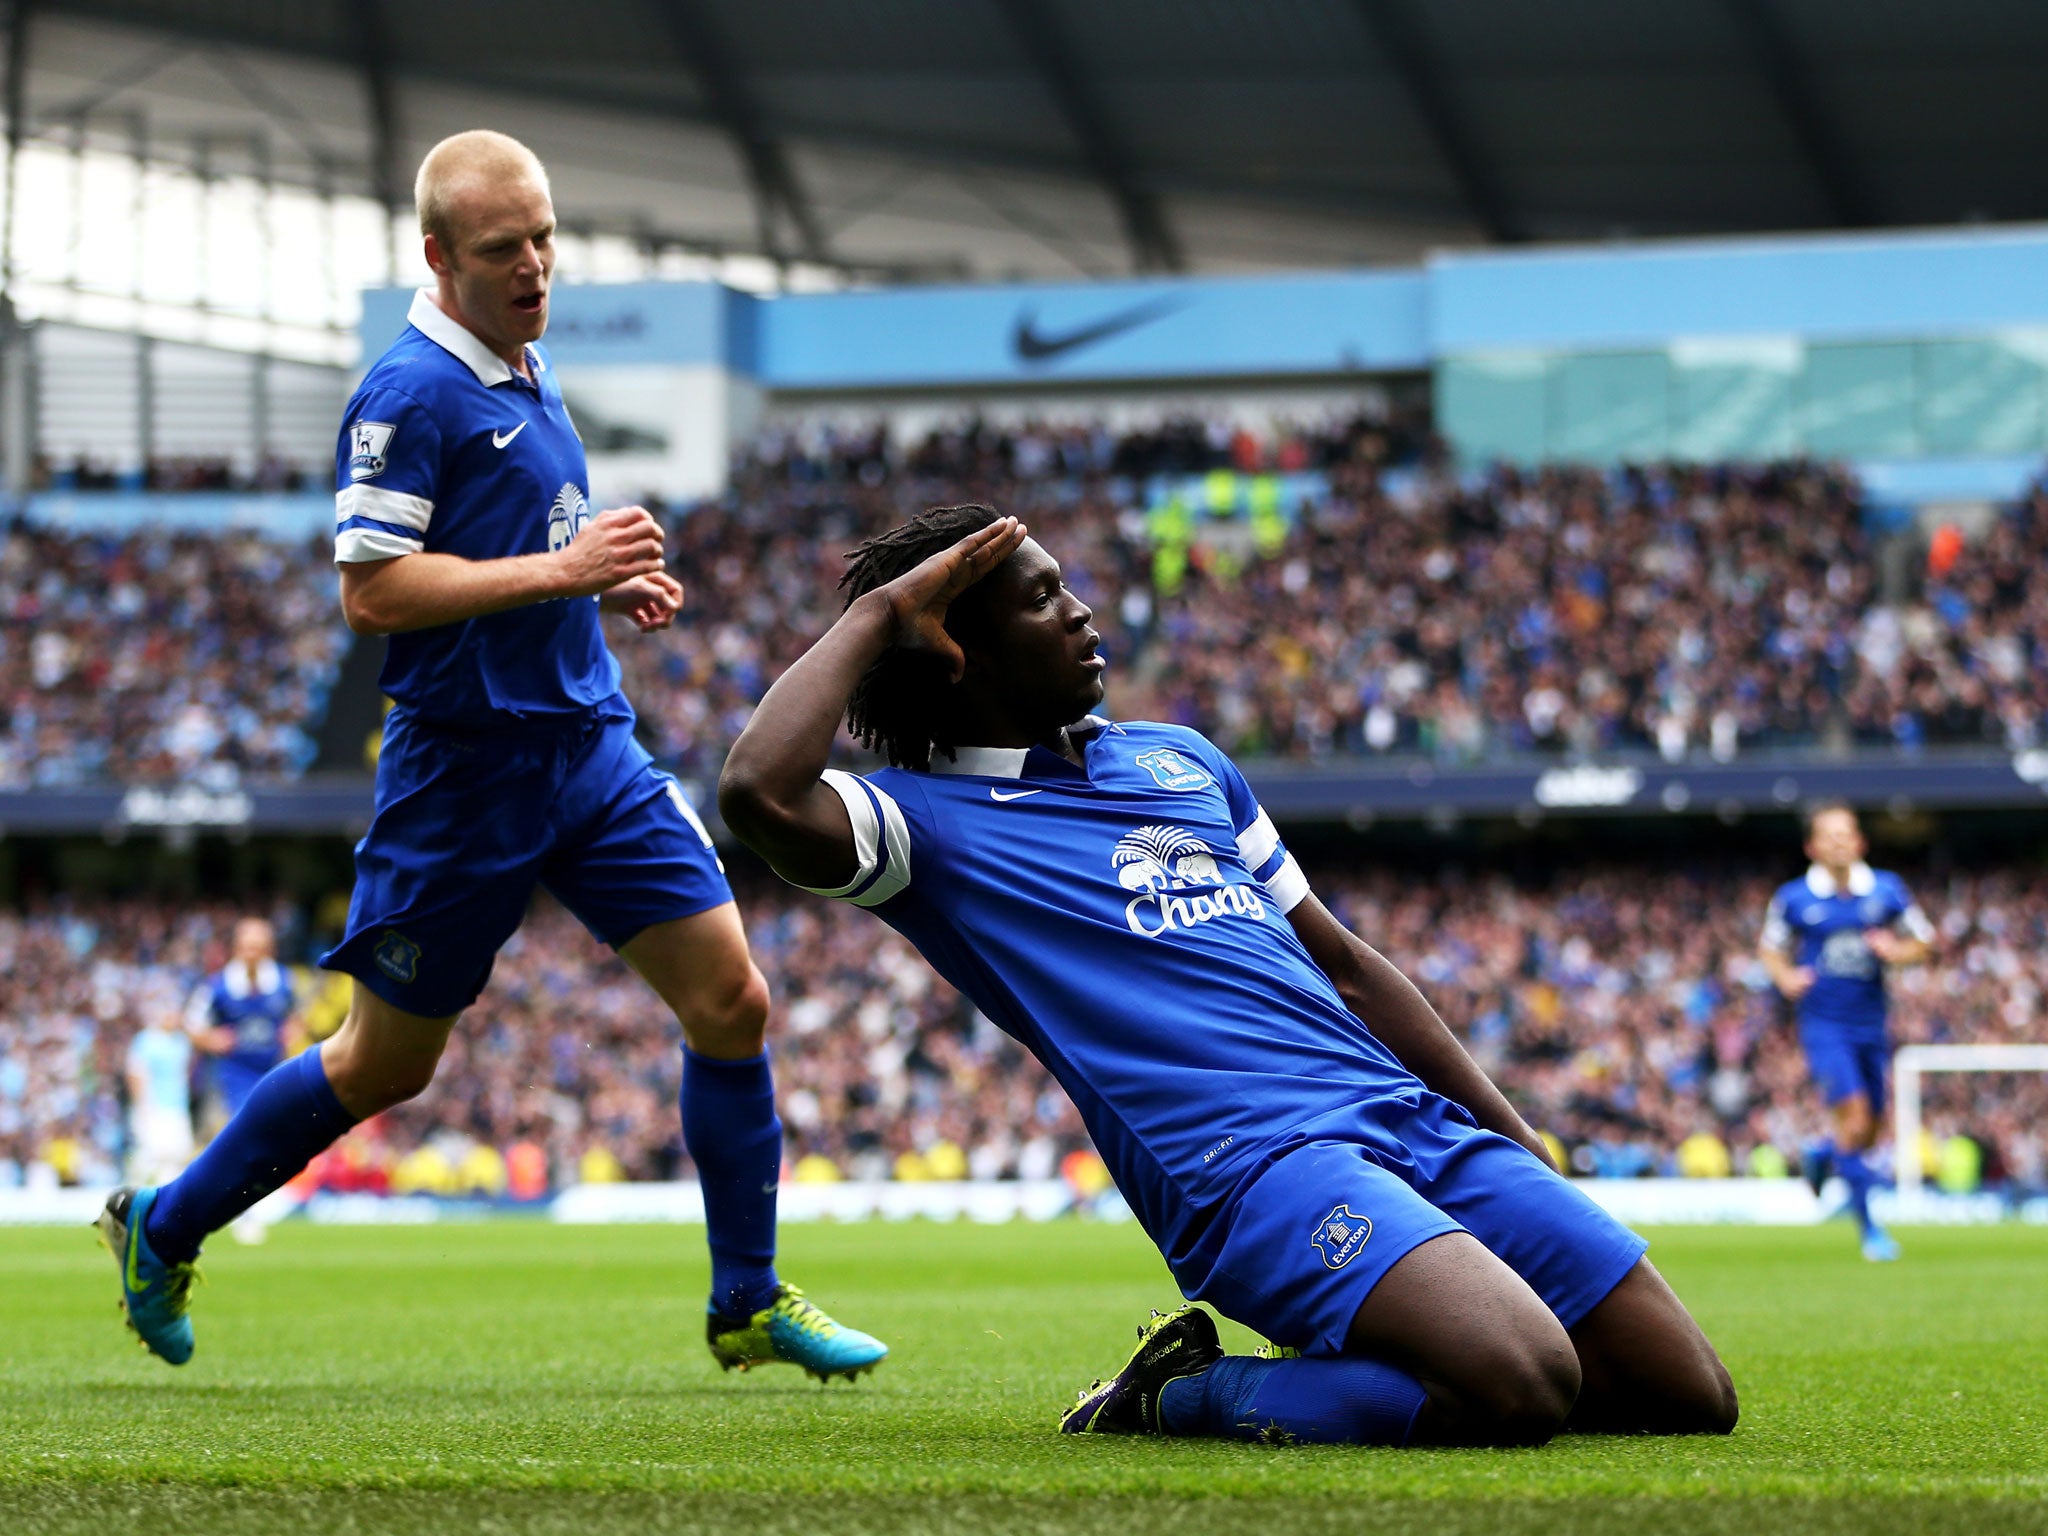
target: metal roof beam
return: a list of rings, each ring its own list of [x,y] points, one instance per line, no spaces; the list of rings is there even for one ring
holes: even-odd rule
[[[390,47],[383,0],[354,0],[353,12],[359,51],[357,61],[369,110],[370,148],[369,180],[372,197],[386,209],[386,284],[395,284],[403,266],[398,245],[405,210],[410,204],[398,162],[398,133]]]
[[[1820,106],[1813,89],[1811,73],[1779,11],[1770,0],[1725,0],[1726,6],[1776,104],[1808,162],[1838,225],[1867,228],[1880,222],[1874,200],[1845,145]]]
[[[786,256],[774,226],[774,209],[779,206],[796,232],[802,257],[813,262],[831,263],[830,247],[812,206],[795,177],[783,147],[767,127],[761,107],[749,89],[737,61],[698,0],[666,0],[661,9],[673,39],[715,119],[737,146],[753,191],[764,252],[779,261]]]
[[[1380,51],[1392,65],[1454,179],[1463,202],[1489,239],[1503,244],[1528,240],[1529,232],[1512,210],[1496,171],[1480,147],[1454,97],[1445,68],[1404,0],[1356,0],[1357,8]]]
[[[1106,188],[1116,207],[1137,269],[1177,271],[1185,267],[1184,255],[1156,197],[1144,186],[1133,159],[1111,127],[1073,47],[1053,13],[1049,0],[996,0],[1017,39],[1079,143],[1092,175]]]

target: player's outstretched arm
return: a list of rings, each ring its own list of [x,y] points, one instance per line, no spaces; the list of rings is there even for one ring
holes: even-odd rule
[[[455,623],[550,599],[595,596],[664,569],[663,534],[659,523],[644,508],[630,507],[603,511],[563,548],[545,553],[475,561],[440,552],[420,552],[377,561],[350,562],[341,565],[341,595],[345,620],[353,632],[370,635],[391,634]]]
[[[772,685],[731,750],[719,780],[719,808],[729,828],[785,878],[798,885],[822,889],[842,885],[855,873],[858,856],[844,803],[822,779],[839,726],[861,676],[893,645],[930,651],[945,661],[957,682],[966,658],[943,626],[948,605],[992,571],[1022,544],[1026,530],[1015,518],[1004,518],[921,563],[903,576],[854,600],[838,622]]]
[[[1344,1003],[1401,1062],[1432,1091],[1464,1107],[1482,1127],[1522,1144],[1547,1165],[1552,1163],[1544,1143],[1466,1051],[1420,991],[1386,958],[1343,926],[1311,892],[1288,912],[1289,920],[1315,963],[1328,975]]]

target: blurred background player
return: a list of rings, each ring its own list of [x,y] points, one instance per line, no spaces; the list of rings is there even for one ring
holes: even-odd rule
[[[271,1069],[190,1169],[162,1189],[116,1190],[99,1222],[118,1263],[127,1320],[152,1351],[174,1365],[191,1358],[190,1277],[202,1240],[284,1183],[355,1123],[418,1095],[430,1083],[456,1017],[477,998],[541,884],[650,983],[680,1021],[686,1056],[681,1092],[682,1137],[699,1170],[713,1264],[706,1341],[726,1370],[788,1360],[823,1379],[873,1368],[887,1349],[828,1317],[775,1274],[775,1213],[783,1142],[763,1040],[769,999],[711,840],[673,778],[653,768],[600,627],[600,611],[628,615],[643,634],[668,627],[683,603],[682,587],[665,569],[662,528],[639,506],[589,513],[586,454],[538,341],[546,329],[556,223],[545,169],[528,148],[500,134],[470,131],[442,141],[425,156],[415,186],[425,259],[437,282],[414,297],[405,331],[366,375],[344,414],[337,460],[337,559],[344,615],[355,632],[392,636],[380,684],[395,706],[386,718],[371,827],[355,850],[356,880],[345,936],[321,963],[356,979],[349,1016],[332,1039]]]
[[[131,1041],[124,1064],[129,1094],[129,1147],[127,1174],[130,1179],[147,1183],[173,1179],[192,1158],[194,1147],[191,1083],[194,1049],[175,1007],[165,999],[145,1005],[145,1026]]]
[[[1809,1154],[1807,1174],[1816,1191],[1831,1171],[1840,1174],[1848,1188],[1849,1207],[1858,1222],[1864,1256],[1876,1262],[1897,1259],[1899,1245],[1872,1220],[1868,1196],[1877,1179],[1866,1157],[1877,1140],[1878,1118],[1885,1108],[1889,1044],[1884,966],[1917,964],[1929,958],[1934,930],[1897,875],[1872,869],[1865,861],[1865,843],[1856,814],[1844,803],[1828,803],[1808,813],[1805,851],[1812,863],[1805,875],[1782,886],[1771,899],[1758,951],[1775,987],[1796,1006],[1800,1039],[1812,1075],[1832,1116],[1832,1139]]]
[[[284,1059],[296,1005],[291,979],[275,958],[275,934],[270,922],[250,916],[235,923],[230,960],[192,994],[185,1023],[199,1051],[206,1056],[204,1112],[210,1132],[216,1132],[240,1110],[263,1077]],[[267,1227],[253,1209],[236,1218],[230,1227],[235,1238],[246,1243],[262,1242]]]

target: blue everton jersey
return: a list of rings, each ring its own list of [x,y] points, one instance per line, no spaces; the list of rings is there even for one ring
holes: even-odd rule
[[[1896,875],[1859,864],[1851,868],[1846,889],[1839,889],[1829,872],[1816,864],[1802,877],[1781,886],[1770,901],[1762,941],[1815,973],[1815,982],[1797,1004],[1801,1023],[1882,1035],[1887,1018],[1883,968],[1864,937],[1866,930],[1896,927],[1915,939],[1932,940],[1933,928]]]
[[[486,560],[558,550],[590,520],[586,460],[553,374],[539,348],[528,347],[529,381],[448,316],[423,289],[411,305],[408,327],[365,376],[344,415],[337,460],[337,563],[376,561],[422,551]],[[597,598],[546,601],[459,623],[392,635],[381,681],[389,697],[427,723],[471,729],[560,720],[607,704],[607,713],[625,710],[617,667],[602,638]]]
[[[1209,1208],[1250,1174],[1309,1137],[1310,1126],[1379,1098],[1418,1103],[1427,1090],[1350,1014],[1285,917],[1308,892],[1307,882],[1233,763],[1197,733],[1164,724],[1090,722],[1073,730],[1085,767],[1046,749],[966,749],[928,773],[889,768],[861,778],[834,770],[824,776],[849,809],[859,855],[856,879],[829,894],[869,908],[909,939],[935,968],[1042,1061],[1072,1097],[1127,1200],[1172,1263],[1199,1237]]]
[[[282,1058],[285,1026],[294,1009],[294,996],[289,977],[274,960],[261,961],[252,972],[239,961],[231,961],[195,993],[188,1010],[188,1021],[200,1028],[227,1028],[235,1034],[235,1044],[219,1061],[224,1068],[262,1074]]]

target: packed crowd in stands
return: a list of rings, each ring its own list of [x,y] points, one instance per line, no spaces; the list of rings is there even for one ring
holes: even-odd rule
[[[1117,434],[1096,425],[996,427],[969,420],[903,443],[879,430],[774,429],[739,457],[729,494],[668,513],[675,567],[691,594],[685,622],[651,639],[620,626],[616,648],[656,757],[682,775],[709,776],[765,687],[836,614],[843,553],[862,538],[932,502],[983,499],[1026,518],[1094,610],[1111,661],[1111,712],[1191,724],[1236,754],[1305,759],[1404,752],[1456,763],[1515,753],[1657,752],[1673,760],[1770,748],[2032,747],[2048,734],[2048,491],[2010,507],[1980,539],[1939,545],[1936,560],[1885,583],[1854,485],[1814,465],[1450,474],[1414,421],[1365,414],[1259,437],[1216,420],[1174,419]],[[14,527],[0,541],[0,785],[297,772],[344,643],[326,550],[229,535],[109,538]]]
[[[327,466],[309,464],[267,453],[247,464],[224,456],[184,455],[153,455],[141,468],[124,470],[102,460],[83,455],[61,460],[39,455],[31,468],[31,485],[34,490],[187,492],[198,491],[290,493],[324,489],[330,484]]]
[[[155,530],[123,535],[63,532],[18,521],[0,526],[0,790],[68,787],[96,781],[229,783],[243,775],[280,776],[300,773],[315,755],[312,736],[348,640],[338,616],[335,578],[325,551],[309,543],[289,543],[240,532],[209,534]]]
[[[697,619],[660,645],[617,647],[658,756],[680,772],[710,773],[761,691],[837,613],[841,554],[860,539],[935,501],[981,499],[1025,518],[1094,611],[1111,661],[1111,712],[1190,724],[1235,753],[1314,760],[1340,754],[1421,753],[1452,764],[1510,753],[1656,752],[1671,760],[1772,748],[2030,747],[2048,735],[2048,492],[2011,507],[1988,533],[1886,593],[1855,485],[1822,465],[1551,471],[1460,479],[1433,467],[1400,435],[1360,423],[1267,445],[1162,429],[1139,456],[1151,478],[1116,468],[1128,442],[1085,431],[960,429],[897,447],[879,432],[769,437],[740,463],[730,495],[675,515],[672,541]],[[1319,473],[1274,481],[1300,490],[1264,535],[1247,516],[1161,518],[1175,488],[1199,502],[1221,468],[1253,476],[1295,463]]]
[[[1319,871],[1315,882],[1336,913],[1413,975],[1474,1053],[1584,1176],[1782,1174],[1822,1123],[1784,1009],[1753,956],[1768,891],[1790,870],[1718,864],[1687,871],[1610,863],[1521,884],[1500,873]],[[1047,1178],[1088,1146],[1076,1112],[1047,1075],[869,915],[760,882],[741,887],[749,932],[777,1003],[770,1031],[792,1178]],[[688,1176],[675,1109],[680,1063],[676,1025],[642,984],[559,909],[543,904],[504,952],[485,996],[464,1018],[429,1092],[353,1133],[316,1174],[331,1190],[534,1193],[576,1182]],[[0,1182],[110,1182],[125,1150],[121,1065],[128,1040],[153,1007],[174,1006],[223,955],[234,912],[216,903],[56,901],[0,918]],[[1942,876],[1906,871],[1941,933],[1937,962],[1895,976],[1895,1034],[1902,1041],[2002,1042],[2035,1038],[2048,976],[2048,875],[1997,869]],[[1969,1179],[2023,1197],[2048,1191],[2048,1076],[1955,1077],[1930,1091],[1928,1156],[1948,1172],[1957,1147],[1972,1149]],[[303,971],[308,1032],[332,1028],[345,1004],[345,982]],[[318,945],[302,913],[274,912],[289,955]]]

